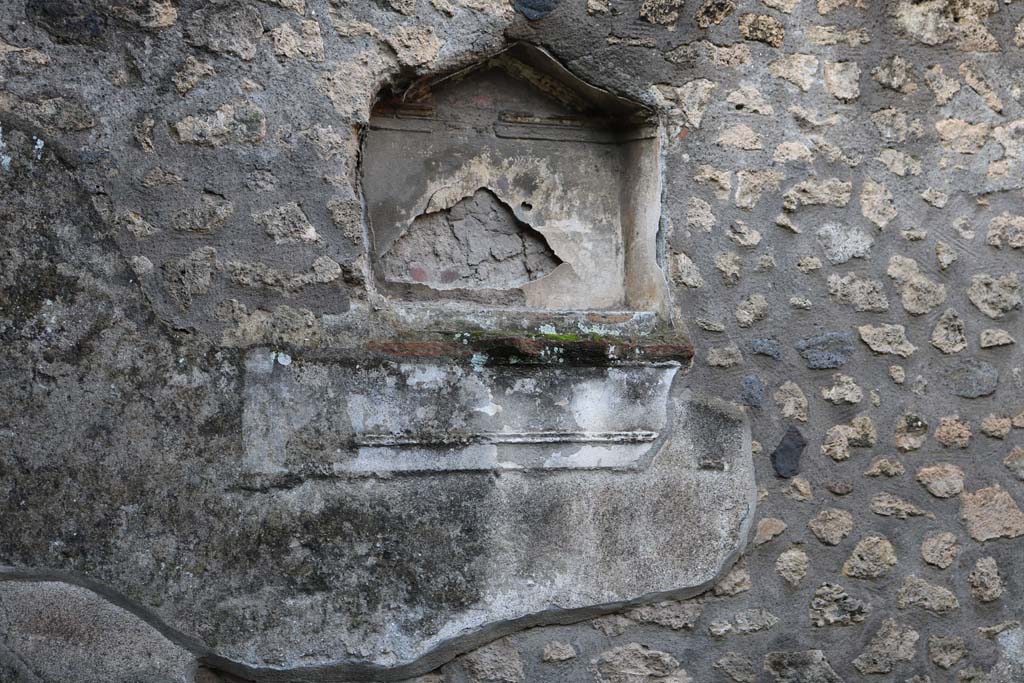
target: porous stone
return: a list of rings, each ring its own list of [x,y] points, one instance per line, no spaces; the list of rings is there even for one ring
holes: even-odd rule
[[[981,331],[980,335],[979,344],[982,349],[986,349],[993,348],[1015,344],[1017,342],[1011,334],[1004,330],[996,328],[989,328]]]
[[[944,463],[931,466],[922,467],[917,471],[916,479],[933,495],[940,498],[947,498],[957,495],[963,491],[964,481],[964,474],[961,468],[952,464]]]
[[[797,420],[802,422],[806,422],[808,418],[808,403],[805,395],[800,387],[792,381],[787,381],[774,393],[773,398],[779,408],[781,414],[784,418]]]
[[[785,38],[785,29],[783,24],[773,16],[748,13],[741,16],[738,21],[741,36],[745,39],[764,43],[775,48],[781,48]]]
[[[885,312],[889,310],[889,302],[885,292],[884,286],[881,281],[861,277],[856,273],[851,273],[845,276],[834,273],[829,276],[828,284],[830,296],[838,303],[852,305],[855,310],[863,312]]]
[[[861,73],[860,65],[854,61],[845,61],[841,62],[826,62],[824,68],[824,80],[826,88],[831,95],[844,102],[850,102],[858,98],[860,94],[859,80]]]
[[[935,438],[941,445],[951,448],[967,448],[971,438],[972,434],[971,426],[968,422],[961,420],[959,416],[946,416],[941,418],[935,432]]]
[[[912,259],[897,255],[890,258],[887,273],[896,283],[900,291],[902,303],[905,310],[912,315],[924,315],[947,300],[945,286],[928,279],[921,271],[919,265]]]
[[[775,563],[775,570],[790,586],[798,586],[803,577],[807,574],[809,563],[809,559],[806,553],[800,547],[793,547],[780,554]]]
[[[860,403],[863,398],[863,392],[852,377],[838,373],[833,376],[833,386],[821,389],[821,395],[823,399],[835,405],[851,405]]]
[[[835,224],[827,224],[818,230],[817,237],[829,262],[836,265],[845,263],[854,258],[864,259],[869,257],[874,241],[870,235],[859,229],[851,226],[842,226]]]
[[[240,2],[228,2],[212,5],[194,13],[188,23],[186,30],[186,38],[190,44],[216,52],[235,56],[247,61],[255,58],[258,42],[263,33],[263,27],[259,13],[254,6]]]
[[[1020,480],[1024,482],[1024,448],[1020,447],[1014,447],[1008,455],[1003,460],[1004,466]]]
[[[1004,591],[1003,582],[995,559],[989,556],[978,559],[968,577],[968,582],[971,588],[972,595],[979,601],[984,603],[991,602],[1000,598]]]
[[[848,332],[826,332],[821,334],[799,340],[795,347],[810,369],[828,369],[837,368],[845,364],[854,351],[853,338]]]
[[[206,115],[190,115],[173,125],[173,129],[180,142],[215,148],[229,145],[260,142],[266,134],[267,128],[266,118],[262,110],[256,105],[246,102],[225,103],[215,111]]]
[[[955,534],[948,532],[940,532],[926,537],[921,546],[921,554],[924,561],[929,564],[944,569],[950,567],[961,552],[961,547]]]
[[[722,368],[729,368],[741,364],[743,360],[742,354],[739,348],[736,344],[731,344],[724,347],[713,347],[708,350],[707,357],[708,366]]]
[[[759,546],[769,542],[780,535],[786,530],[787,526],[785,522],[776,518],[764,518],[758,522],[753,542],[754,546]]]
[[[928,430],[928,423],[918,415],[908,413],[897,418],[894,435],[895,445],[900,452],[908,452],[921,448],[927,440]]]
[[[769,63],[769,72],[774,76],[789,82],[805,92],[809,90],[815,81],[819,64],[819,60],[815,56],[808,54],[794,53]]]
[[[766,298],[760,294],[754,294],[740,302],[735,311],[735,316],[738,325],[742,328],[749,327],[759,321],[766,320],[769,314],[770,307]]]
[[[898,519],[906,519],[912,517],[918,517],[922,516],[933,517],[934,515],[920,508],[912,503],[892,494],[887,492],[883,492],[875,495],[872,499],[870,505],[871,511],[878,515],[888,517],[894,517]]]
[[[908,625],[898,622],[894,619],[887,619],[876,632],[864,651],[858,657],[853,660],[853,666],[863,674],[881,674],[891,672],[897,663],[903,661],[910,661],[916,653],[916,644],[920,637],[919,633]]]
[[[865,476],[873,477],[884,476],[890,478],[900,476],[905,473],[905,468],[902,463],[896,460],[888,458],[880,458],[873,461],[871,467],[865,472]]]
[[[742,654],[738,652],[731,652],[726,653],[715,662],[714,667],[723,672],[735,683],[756,683],[758,672],[753,662]]]
[[[843,574],[852,578],[869,579],[875,579],[886,575],[897,562],[895,550],[888,540],[880,536],[868,536],[857,543],[849,558],[842,567]]]
[[[934,585],[916,576],[908,576],[904,581],[897,595],[897,606],[901,609],[912,607],[918,607],[937,614],[943,614],[959,608],[959,602],[954,594],[949,590],[943,587]]]
[[[1020,280],[1018,273],[1014,272],[1005,275],[995,276],[984,273],[973,276],[967,294],[970,301],[983,313],[993,319],[1002,319],[1009,313],[1021,307],[1022,299]]]
[[[1007,416],[999,416],[991,414],[982,419],[980,429],[983,434],[991,438],[998,439],[1005,439],[1010,433],[1013,427],[1013,423],[1011,418]]]
[[[736,2],[733,0],[705,0],[698,9],[695,18],[696,25],[702,28],[709,28],[710,26],[719,24],[736,10]]]
[[[647,605],[629,610],[625,615],[630,619],[638,623],[653,624],[675,630],[692,630],[703,613],[703,605],[698,601],[665,601],[651,605]],[[748,591],[750,587],[750,576],[746,574],[746,584]],[[735,566],[728,575],[733,575],[738,570]]]
[[[944,353],[951,354],[964,350],[967,346],[967,341],[965,333],[965,325],[963,321],[954,309],[947,309],[940,318],[932,332],[931,341],[932,345]]]
[[[828,508],[821,511],[809,522],[808,526],[818,540],[827,545],[837,545],[852,532],[854,525],[853,517],[848,511],[834,508]]]
[[[683,669],[679,667],[679,662],[670,654],[649,648],[639,643],[631,643],[605,651],[594,662],[598,675],[598,680],[604,683],[633,683],[637,681],[656,680],[668,683],[692,683],[692,680]]]
[[[929,659],[938,667],[948,670],[954,666],[967,655],[967,647],[964,638],[957,636],[930,635],[928,641],[928,649]]]
[[[891,354],[906,358],[913,354],[918,348],[910,343],[905,334],[905,327],[902,325],[885,323],[881,325],[863,325],[858,327],[858,331],[863,342],[874,352],[880,354]]]
[[[577,654],[576,650],[571,644],[555,640],[545,644],[542,654],[542,661],[547,662],[564,662],[576,658]]]
[[[809,615],[813,626],[822,627],[831,625],[844,626],[863,622],[869,612],[869,608],[863,601],[852,598],[840,584],[823,583],[815,590],[814,597],[810,604]]]
[[[474,680],[489,683],[524,683],[525,677],[522,659],[519,653],[511,643],[503,639],[484,646],[462,657],[462,664]]]
[[[1024,514],[1009,493],[996,484],[973,492],[965,491],[961,496],[960,517],[964,522],[971,537],[979,542],[1001,538],[1014,538],[1024,535]]]
[[[843,679],[836,673],[821,650],[810,650],[797,652],[771,652],[766,655],[764,669],[773,675],[775,683],[843,683]]]

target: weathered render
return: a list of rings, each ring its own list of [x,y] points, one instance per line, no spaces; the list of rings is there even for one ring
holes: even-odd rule
[[[0,8],[0,682],[20,683],[314,681],[693,683],[1019,683],[1024,680],[1024,110],[1024,2],[1013,0],[5,0]]]

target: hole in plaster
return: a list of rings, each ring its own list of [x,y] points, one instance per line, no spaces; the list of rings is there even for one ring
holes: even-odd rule
[[[511,209],[490,190],[481,187],[470,197],[461,200],[449,209],[421,214],[401,237],[395,241],[381,259],[384,276],[388,282],[422,284],[436,290],[453,290],[463,288],[511,289],[544,277],[562,262],[555,254],[541,234],[517,218]]]
[[[502,308],[523,308],[540,311],[636,311],[666,313],[666,282],[658,260],[661,189],[660,139],[656,121],[649,109],[583,82],[541,48],[519,43],[459,71],[423,79],[399,94],[382,94],[372,112],[361,157],[374,282],[393,301],[427,303],[453,299],[483,304],[482,313]]]

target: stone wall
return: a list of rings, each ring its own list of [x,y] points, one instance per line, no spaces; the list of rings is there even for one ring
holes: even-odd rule
[[[359,563],[336,552],[333,539],[352,533],[371,547],[389,510],[346,509],[323,480],[245,480],[246,360],[252,348],[270,348],[274,365],[388,336],[398,323],[375,316],[387,303],[373,285],[359,172],[361,139],[378,93],[399,91],[422,76],[454,73],[518,40],[544,47],[579,79],[654,111],[661,129],[659,259],[671,284],[669,317],[695,349],[687,387],[746,407],[753,435],[758,501],[754,530],[740,560],[709,590],[693,597],[633,605],[599,616],[527,629],[420,661],[420,683],[599,681],[610,683],[756,682],[1017,683],[1024,680],[1024,312],[1024,2],[1015,0],[456,0],[7,0],[0,5],[0,623],[0,681],[143,681],[326,680],[324,673],[305,672],[282,643],[303,642],[305,662],[339,658],[323,595]],[[427,565],[409,609],[453,598],[443,566]],[[265,663],[259,671],[235,667],[216,647],[260,628],[272,632],[261,647],[233,654]],[[331,605],[352,615],[386,604],[368,579],[364,591],[330,596]],[[310,454],[333,447],[326,430],[303,434]],[[470,558],[478,549],[468,537],[452,551]],[[261,583],[278,571],[291,593]],[[471,487],[456,504],[475,510]],[[210,576],[231,576],[235,584],[212,586]]]

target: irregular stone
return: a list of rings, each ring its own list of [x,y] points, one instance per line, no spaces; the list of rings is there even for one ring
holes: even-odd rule
[[[975,154],[987,143],[992,127],[987,123],[979,123],[973,124],[962,119],[944,119],[936,122],[935,127],[939,135],[939,139],[947,149],[962,154]]]
[[[889,366],[888,371],[890,377],[893,382],[898,385],[904,384],[906,379],[906,373],[904,367],[894,364]]]
[[[651,605],[647,605],[630,610],[625,614],[629,619],[641,623],[654,624],[675,630],[692,630],[703,612],[703,607],[698,601],[665,601]],[[748,591],[750,578],[748,573],[746,579]]]
[[[815,590],[814,597],[810,604],[809,614],[812,625],[816,627],[822,627],[831,625],[844,626],[863,622],[869,611],[868,607],[863,601],[852,598],[840,584],[823,583]]]
[[[1010,249],[1019,249],[1024,248],[1024,215],[1012,215],[1004,211],[1000,216],[994,218],[989,222],[986,238],[986,244],[1001,249],[1005,243]]]
[[[742,261],[739,255],[734,253],[720,253],[715,256],[714,261],[715,266],[721,274],[723,282],[727,285],[734,285],[739,282],[742,265]]]
[[[850,455],[850,447],[862,448],[867,447],[873,447],[877,439],[877,432],[870,417],[864,416],[858,416],[848,425],[836,425],[828,430],[821,446],[821,452],[838,462],[848,459]]]
[[[997,484],[974,492],[965,491],[961,496],[960,516],[972,538],[977,541],[985,541],[1000,538],[1014,538],[1024,535],[1024,514],[1009,494]]]
[[[804,502],[813,500],[813,494],[810,482],[805,477],[797,476],[791,479],[789,488],[784,491],[784,495],[793,499],[799,502]]]
[[[967,347],[967,341],[965,333],[965,326],[963,321],[954,309],[947,309],[941,317],[932,332],[931,344],[944,353],[951,354],[961,351]]]
[[[312,62],[323,62],[325,58],[324,46],[318,21],[301,21],[297,31],[288,23],[284,23],[269,32],[275,54],[279,56],[292,59],[297,58],[302,58]]]
[[[960,361],[947,371],[945,379],[951,393],[962,398],[978,398],[990,395],[995,392],[999,381],[999,373],[997,368],[990,363],[972,358],[967,358]]]
[[[1020,447],[1014,447],[1012,451],[1004,458],[1003,463],[1019,480],[1024,481],[1024,448]]]
[[[199,82],[205,78],[215,75],[214,67],[210,63],[201,61],[190,55],[188,55],[178,72],[174,75],[173,80],[176,88],[181,95],[186,95],[197,86]]]
[[[1001,319],[1008,313],[1022,307],[1022,297],[1020,279],[1018,273],[1014,272],[1003,276],[996,277],[983,273],[972,277],[971,285],[967,292],[969,300],[986,315],[994,319]]]
[[[897,605],[900,609],[915,606],[937,614],[943,614],[959,608],[959,603],[956,597],[952,592],[945,588],[931,584],[915,576],[908,576],[904,581],[897,595]]]
[[[956,559],[962,550],[955,534],[948,532],[940,532],[926,537],[921,546],[921,556],[925,562],[941,569],[947,569]]]
[[[789,419],[794,419],[799,421],[806,422],[808,417],[808,402],[803,392],[798,385],[788,380],[774,393],[773,397],[780,410],[783,417]]]
[[[216,268],[216,250],[212,247],[200,247],[182,258],[169,260],[163,264],[162,269],[165,287],[170,295],[183,311],[188,310],[191,306],[195,296],[207,294],[211,286],[214,272]]]
[[[810,650],[799,652],[769,652],[765,658],[764,669],[773,675],[775,683],[844,683],[842,678],[835,672],[821,650]]]
[[[202,194],[199,202],[177,212],[174,219],[174,228],[180,231],[204,234],[209,234],[222,228],[231,218],[234,214],[234,205],[223,197],[207,192]]]
[[[714,668],[722,671],[735,683],[756,683],[758,673],[752,661],[738,652],[727,652],[715,662]]]
[[[854,61],[843,61],[841,62],[826,62],[824,68],[824,80],[827,91],[838,100],[845,102],[850,102],[858,98],[860,94],[859,80],[861,75],[860,65]]]
[[[888,458],[880,458],[873,461],[871,467],[863,475],[873,477],[884,476],[890,478],[900,476],[905,473],[905,469],[902,463],[896,460]]]
[[[649,648],[639,643],[632,643],[603,652],[594,662],[600,683],[644,683],[648,681],[664,681],[664,683],[692,683],[692,679],[679,666],[679,662],[670,654]]]
[[[776,190],[780,187],[784,175],[776,170],[741,170],[737,172],[737,183],[735,203],[738,208],[750,209],[757,205],[764,193]]]
[[[863,674],[888,673],[892,671],[895,663],[902,661],[910,661],[916,653],[916,644],[919,639],[919,634],[908,625],[902,624],[893,619],[887,619],[872,638],[864,652],[859,655],[853,662],[854,667]]]
[[[751,577],[745,565],[740,561],[715,585],[712,592],[716,596],[733,596],[743,592],[749,591],[752,587]]]
[[[748,85],[742,85],[730,92],[726,99],[728,103],[734,105],[735,110],[747,113],[766,115],[774,115],[774,109],[768,100],[755,87]],[[771,189],[778,189],[778,185],[784,177],[782,173],[768,169],[747,171],[747,173],[759,175],[767,179],[775,186]]]
[[[672,271],[673,281],[684,286],[696,289],[703,287],[705,282],[696,265],[686,254],[682,253],[673,256],[671,273]]]
[[[944,285],[932,281],[923,275],[917,263],[912,259],[896,255],[890,258],[887,273],[896,282],[900,292],[904,309],[912,315],[921,315],[927,313],[944,302],[946,298],[946,291]]]
[[[738,23],[741,37],[748,40],[761,42],[775,48],[781,48],[785,38],[785,29],[783,24],[777,19],[769,15],[762,15],[749,13],[741,16]]]
[[[755,547],[767,543],[783,533],[787,527],[785,522],[776,518],[765,518],[758,521],[753,543]]]
[[[771,338],[755,338],[750,341],[750,350],[752,354],[770,357],[774,360],[782,360],[782,348],[778,340]]]
[[[972,435],[970,423],[960,420],[959,416],[947,416],[941,418],[935,433],[936,440],[945,447],[954,448],[966,448]]]
[[[814,55],[798,53],[787,55],[769,64],[769,74],[789,82],[805,92],[809,90],[815,81],[819,62]]]
[[[936,64],[929,68],[925,73],[925,80],[928,86],[932,91],[939,105],[947,104],[962,89],[958,79],[947,77],[941,65]]]
[[[643,0],[640,6],[639,13],[640,18],[651,23],[658,24],[665,26],[672,26],[678,20],[679,14],[684,4],[684,0]]]
[[[913,354],[917,347],[910,343],[905,336],[905,329],[903,325],[883,324],[879,326],[863,325],[857,328],[863,342],[874,352],[880,354],[891,354],[906,358]]]
[[[735,631],[740,634],[747,634],[771,629],[779,622],[778,618],[766,610],[762,609],[749,609],[738,612],[733,619],[733,627]]]
[[[831,480],[825,484],[827,489],[836,496],[845,496],[849,494],[853,491],[853,484],[847,480]]]
[[[716,141],[720,145],[748,151],[754,151],[763,149],[763,143],[760,135],[749,126],[745,124],[737,124],[726,129],[720,134]]]
[[[234,55],[246,61],[252,60],[256,55],[258,41],[263,36],[263,26],[258,12],[253,6],[239,2],[227,3],[207,6],[195,12],[188,23],[185,33],[187,42],[192,45],[220,53]]]
[[[928,646],[929,658],[935,665],[947,670],[956,665],[967,653],[966,644],[963,638],[958,636],[949,636],[931,635],[928,640]]]
[[[830,294],[837,303],[852,305],[857,311],[866,312],[886,312],[889,308],[889,302],[882,281],[860,277],[855,271],[844,276],[834,273],[829,276],[828,285]]]
[[[908,452],[921,448],[927,440],[928,424],[920,416],[907,413],[897,419],[895,430],[895,444],[900,452]]]
[[[929,187],[919,195],[923,200],[935,208],[945,208],[948,202],[949,198],[948,194],[934,188]],[[940,240],[936,246],[936,252],[938,261],[941,269],[946,270],[958,257],[951,247]]]
[[[388,44],[395,53],[399,63],[404,66],[411,67],[416,67],[430,64],[436,60],[443,45],[442,39],[438,37],[433,28],[428,26],[399,26],[389,33],[386,39]]]
[[[767,300],[762,294],[754,294],[740,302],[735,311],[735,317],[740,328],[748,328],[756,322],[766,319],[770,308]]]
[[[847,511],[834,508],[827,508],[819,512],[807,525],[819,541],[827,545],[837,545],[852,532],[854,524],[852,515]]]
[[[809,565],[809,559],[806,553],[800,548],[794,547],[787,550],[780,554],[775,564],[775,570],[790,586],[798,586],[801,579],[806,575]]]
[[[266,134],[267,128],[266,118],[262,110],[254,104],[245,102],[224,104],[214,112],[204,116],[188,116],[172,126],[179,142],[215,148],[227,145],[248,143],[253,144],[262,141]]]
[[[897,215],[894,198],[884,183],[878,182],[869,178],[865,180],[860,197],[861,212],[864,217],[880,228],[885,228]]]
[[[842,568],[843,574],[852,578],[873,579],[886,575],[897,562],[895,550],[888,540],[880,536],[868,536],[857,543],[851,555]]]
[[[854,258],[868,258],[874,242],[872,237],[858,228],[846,227],[834,224],[826,224],[819,229],[816,234],[819,243],[824,251],[826,258],[833,264],[837,265],[845,263]]]
[[[852,183],[835,178],[820,179],[813,178],[801,182],[786,191],[783,196],[783,208],[787,211],[795,211],[803,206],[829,206],[840,208],[847,206],[851,198],[852,192]]]
[[[294,202],[290,202],[281,206],[262,212],[253,214],[253,218],[256,223],[262,226],[266,234],[271,237],[276,244],[285,244],[297,242],[319,242],[320,238],[316,230],[298,204]]]
[[[986,349],[1015,344],[1016,340],[1006,331],[1001,329],[992,328],[983,330],[980,334],[980,338],[979,342],[982,349]]]
[[[694,18],[698,27],[706,29],[713,25],[719,24],[736,10],[736,4],[735,0],[705,0],[697,11]]]
[[[790,479],[800,473],[800,459],[807,442],[799,430],[794,426],[790,425],[777,446],[770,456],[773,468],[777,476]]]
[[[932,495],[941,498],[948,498],[962,493],[964,482],[964,473],[958,466],[946,463],[919,468],[916,478]]]
[[[545,644],[542,654],[542,661],[547,662],[561,662],[575,659],[577,655],[575,648],[570,644],[555,640]]]
[[[926,516],[930,518],[935,516],[909,502],[889,493],[884,492],[875,495],[872,499],[870,505],[871,511],[881,516],[892,517],[899,519],[906,519],[910,517]]]
[[[488,683],[524,683],[525,679],[523,664],[518,650],[505,638],[488,644],[463,656],[461,660],[464,667],[473,680]]]
[[[990,438],[1003,439],[1008,436],[1013,426],[1012,419],[1008,417],[990,414],[981,421],[981,432]]]
[[[847,361],[854,350],[852,335],[845,332],[827,332],[799,340],[795,347],[810,369],[831,369],[840,367]]]
[[[766,387],[763,380],[758,375],[747,375],[741,381],[741,390],[739,400],[743,405],[759,408],[763,405],[766,397]]]
[[[728,346],[722,347],[713,347],[708,350],[707,357],[707,364],[712,367],[729,368],[741,364],[743,360],[741,352],[736,344],[729,344]]]
[[[863,398],[863,393],[861,389],[855,382],[853,378],[843,374],[839,373],[833,375],[833,386],[821,389],[821,395],[823,399],[835,405],[850,405],[860,403]]]
[[[991,557],[984,557],[977,560],[972,571],[968,574],[968,582],[971,587],[972,595],[980,602],[991,602],[1000,598],[1004,591],[1003,582],[998,570],[998,566],[995,559]]]
[[[110,683],[115,680],[135,683],[161,683],[191,680],[196,658],[193,654],[167,639],[162,633],[135,614],[80,586],[54,581],[0,581],[0,632],[4,636],[0,648],[0,679],[14,683],[36,683],[64,681],[78,683]],[[6,678],[5,669],[24,661],[27,670],[24,677]]]
[[[879,66],[872,70],[872,75],[875,80],[884,86],[892,90],[906,94],[915,91],[917,87],[912,78],[912,71],[910,63],[900,56],[895,55],[882,62]]]

